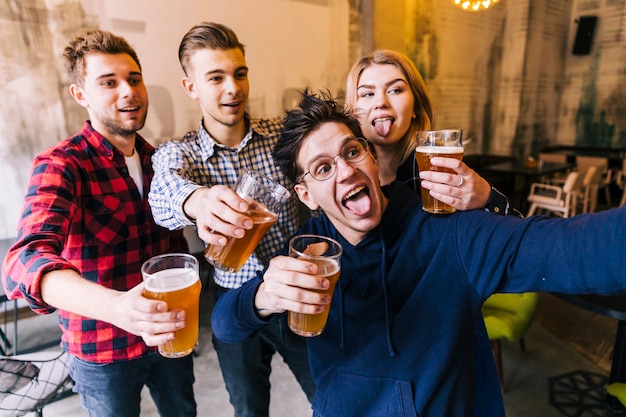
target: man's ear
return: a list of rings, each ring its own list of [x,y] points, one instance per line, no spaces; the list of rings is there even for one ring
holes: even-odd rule
[[[311,210],[316,210],[320,207],[314,200],[305,185],[299,184],[295,184],[294,188],[301,202],[307,206]]]
[[[72,83],[69,88],[70,95],[71,95],[78,104],[87,109],[88,105],[88,104],[84,96],[84,92],[82,88],[77,85]]]
[[[198,96],[195,91],[195,85],[191,79],[187,77],[183,77],[181,81],[182,86],[186,93],[193,99],[197,99],[199,97]]]

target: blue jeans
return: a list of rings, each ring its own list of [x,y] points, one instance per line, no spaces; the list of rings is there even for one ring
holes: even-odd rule
[[[221,370],[230,399],[235,411],[235,417],[267,417],[269,413],[270,393],[270,384],[269,380],[272,356],[278,351],[297,379],[307,398],[311,403],[316,389],[310,371],[306,342],[305,338],[293,334],[287,325],[286,314],[281,317],[273,320],[253,337],[239,343],[227,343],[220,341],[213,337],[213,344],[218,356]],[[218,288],[216,292],[217,299],[224,293],[223,289]]]
[[[81,403],[91,417],[140,417],[140,408],[141,392],[144,385],[148,387],[161,417],[196,417],[196,406],[193,389],[194,378],[193,371],[193,355],[175,359],[163,358],[157,353],[151,353],[143,357],[131,360],[104,364],[87,362],[70,355],[70,374],[75,383],[74,391],[79,394]]]

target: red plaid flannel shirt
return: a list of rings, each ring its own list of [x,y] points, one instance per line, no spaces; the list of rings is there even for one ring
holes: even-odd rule
[[[33,310],[42,314],[50,313],[56,310],[41,299],[40,280],[42,275],[53,270],[74,269],[86,279],[106,287],[122,291],[129,290],[141,282],[140,266],[146,259],[165,252],[186,251],[187,247],[181,232],[170,232],[154,223],[146,195],[153,175],[151,160],[154,148],[138,136],[135,148],[139,154],[143,172],[143,187],[146,191],[143,199],[129,174],[123,154],[99,135],[87,121],[80,133],[41,153],[35,159],[22,213],[19,223],[17,241],[9,250],[3,265],[3,285],[9,298],[25,298]],[[87,361],[105,363],[138,357],[153,349],[146,346],[142,339],[112,325],[65,311],[59,310],[59,318],[62,331],[62,347],[70,353]]]

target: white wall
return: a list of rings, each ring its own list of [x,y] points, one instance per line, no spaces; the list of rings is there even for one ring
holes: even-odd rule
[[[250,110],[257,116],[276,116],[282,111],[282,93],[287,88],[302,88],[306,86],[317,88],[329,87],[335,89],[343,86],[347,65],[348,11],[347,0],[298,1],[294,0],[211,0],[207,1],[185,0],[170,1],[138,0],[103,0],[105,19],[101,19],[101,27],[111,30],[124,36],[137,48],[143,66],[146,83],[164,86],[171,92],[175,103],[176,125],[175,132],[177,136],[197,127],[198,115],[197,104],[188,98],[179,85],[182,74],[177,55],[179,42],[186,31],[194,24],[204,20],[215,21],[228,25],[235,31],[246,48],[246,57],[250,72],[251,91]],[[137,26],[143,25],[146,29],[141,33],[125,29],[136,22]]]
[[[153,143],[197,128],[200,118],[197,103],[189,98],[179,85],[182,74],[177,55],[179,42],[186,31],[200,21],[216,21],[227,25],[236,31],[242,43],[246,45],[246,55],[251,85],[250,111],[257,116],[281,116],[283,91],[292,88],[328,88],[336,94],[343,88],[349,67],[348,40],[349,0],[46,0],[21,0],[0,2],[0,161],[4,182],[2,187],[5,198],[0,200],[0,239],[14,237],[32,159],[38,152],[76,132],[86,117],[82,109],[68,98],[66,79],[59,56],[70,37],[91,27],[99,27],[123,36],[136,48],[142,65],[146,83],[156,93],[151,96],[151,108],[146,126],[142,132]],[[168,115],[156,116],[159,106],[156,91],[172,97],[174,118],[167,123]]]

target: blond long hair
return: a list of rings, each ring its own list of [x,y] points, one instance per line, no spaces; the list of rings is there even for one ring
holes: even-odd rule
[[[401,140],[401,153],[395,161],[398,165],[414,153],[416,142],[415,133],[420,130],[428,130],[434,127],[434,113],[432,102],[423,79],[415,65],[405,54],[392,50],[377,50],[363,57],[353,65],[347,77],[346,90],[346,103],[354,112],[357,99],[357,90],[359,81],[363,71],[374,64],[382,64],[393,65],[400,69],[406,78],[414,98],[414,113],[416,117],[412,119],[410,127]]]

